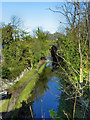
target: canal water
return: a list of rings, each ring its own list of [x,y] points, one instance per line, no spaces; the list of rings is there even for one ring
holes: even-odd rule
[[[59,76],[61,76],[61,74],[57,75],[57,71],[58,72],[60,73],[60,69],[59,68],[59,72],[56,68],[53,70],[54,67],[51,62],[46,64],[46,68],[43,71],[41,75],[40,73],[39,79],[36,85],[31,94],[32,94],[32,96],[28,98],[28,102],[30,106],[31,103],[34,118],[38,118],[38,120],[40,120],[40,118],[44,118],[48,120],[50,117],[51,119],[50,114],[50,110],[56,111],[57,115],[57,118],[55,119],[59,118],[59,120],[63,120],[67,119],[67,114],[70,120],[74,119],[73,118],[73,111],[74,99],[70,99],[70,96],[67,95],[63,92],[58,89],[58,87],[60,88],[62,87],[58,84],[62,84],[62,83],[66,85],[63,80],[62,81],[63,77],[62,75],[62,80]],[[86,117],[87,118],[84,120],[88,120],[87,119],[89,115],[87,110],[86,116],[84,114],[85,113],[84,108],[81,108],[81,104],[79,99],[77,99],[77,104],[75,114],[75,118],[78,119],[80,118],[80,120],[84,117],[84,118]],[[52,61],[52,59],[49,55],[47,58],[47,61]]]
[[[52,72],[52,64],[50,63],[49,65],[49,62],[46,66],[46,67],[40,76],[38,81],[35,87],[32,92],[32,98],[31,96],[28,100],[29,103],[29,101],[32,102],[32,106],[33,114],[35,118],[51,118],[50,115],[49,110],[53,110],[52,109],[55,111],[58,111],[58,109],[60,97],[62,93],[59,89],[58,91],[58,87],[60,87],[58,83],[56,82],[60,80],[58,77],[57,78],[54,72]],[[48,57],[49,59],[50,61],[50,57]]]

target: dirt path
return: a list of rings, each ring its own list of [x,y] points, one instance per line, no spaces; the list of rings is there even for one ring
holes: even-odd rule
[[[5,113],[4,118],[9,118],[7,117],[11,114],[9,114],[12,109],[13,111],[13,108],[17,102],[19,98],[20,94],[25,88],[29,82],[33,79],[36,74],[37,72],[38,74],[38,72],[41,67],[45,62],[45,61],[41,63],[38,68],[30,78],[29,80],[25,82],[25,83],[15,90],[14,90],[11,92],[9,93],[12,94],[12,98],[11,102],[9,102],[7,107],[6,114]]]

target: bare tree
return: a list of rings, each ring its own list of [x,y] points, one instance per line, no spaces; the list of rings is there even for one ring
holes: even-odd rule
[[[19,36],[19,31],[22,24],[22,20],[18,17],[14,15],[11,17],[11,24],[13,28],[13,37],[16,41],[16,38],[19,38],[20,34]]]
[[[78,54],[79,54],[79,62],[80,68],[79,66],[79,71],[74,67],[72,62],[68,61],[68,59],[65,59],[63,55],[62,57],[58,52],[57,55],[60,56],[69,66],[69,67],[71,70],[71,75],[67,72],[65,68],[64,68],[59,64],[63,71],[66,76],[67,76],[73,86],[74,86],[75,92],[71,94],[73,95],[74,93],[75,97],[75,100],[73,112],[73,120],[74,120],[75,112],[76,101],[78,96],[77,95],[81,96],[83,95],[83,91],[89,81],[89,76],[88,72],[89,70],[86,71],[84,68],[85,68],[86,65],[87,67],[87,63],[84,62],[87,61],[88,61],[88,48],[85,48],[88,46],[89,42],[89,22],[90,22],[88,18],[89,18],[88,15],[88,10],[90,10],[89,6],[87,2],[78,2],[78,0],[77,1],[69,2],[64,3],[62,6],[57,6],[55,10],[53,10],[50,8],[48,9],[56,13],[60,13],[61,14],[66,18],[67,22],[67,23],[69,26],[68,28],[69,32],[69,36],[67,35],[69,38],[70,40],[70,35],[71,37],[74,33],[75,41],[76,42],[78,46],[78,47],[74,49],[76,49]],[[64,92],[68,95],[69,93],[67,91],[66,87],[64,90]],[[75,77],[73,78],[77,81],[75,83],[72,78],[72,74]],[[77,77],[78,75],[79,79],[78,81]],[[74,47],[74,45],[72,44],[73,49]],[[84,74],[87,74],[85,77]],[[82,82],[85,81],[85,83]],[[73,44],[74,42],[72,41]],[[62,24],[62,21],[61,22]],[[88,70],[88,67],[87,68]]]
[[[11,17],[11,25],[15,28],[19,28],[21,26],[22,22],[20,18],[14,15]]]

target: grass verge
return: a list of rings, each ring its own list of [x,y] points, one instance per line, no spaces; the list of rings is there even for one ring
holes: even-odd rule
[[[20,105],[22,101],[27,99],[28,95],[29,93],[30,95],[30,93],[34,87],[36,82],[38,79],[39,75],[45,67],[46,64],[43,64],[36,75],[34,77],[25,88],[22,92],[17,103],[14,108],[19,108]],[[29,80],[30,76],[32,76],[39,66],[39,64],[37,64],[31,71],[27,71],[29,72],[22,78],[21,79],[20,81],[19,81],[11,87],[8,89],[11,91],[17,89],[18,89],[18,87],[22,85],[28,80]],[[8,104],[10,104],[12,100],[12,96],[10,99],[7,99],[0,109],[0,112],[5,112],[7,108]]]
[[[11,91],[16,89],[22,85],[28,80],[29,80],[30,76],[32,76],[39,66],[40,65],[36,65],[36,67],[34,67],[31,71],[27,71],[29,72],[22,78],[20,79],[22,80],[20,80],[15,84],[11,87],[10,87],[8,91]]]
[[[8,104],[10,104],[11,100],[12,102],[12,96],[11,98],[6,100],[4,104],[1,106],[0,111],[1,112],[5,112],[7,108]]]
[[[39,64],[37,64],[31,71],[27,71],[29,72],[22,78],[20,79],[22,80],[20,80],[15,84],[8,89],[8,91],[11,91],[16,89],[22,85],[28,80],[29,80],[30,76],[32,76],[39,66]],[[5,112],[7,108],[8,104],[10,104],[11,100],[12,102],[12,96],[11,98],[6,100],[4,104],[0,107],[0,112]],[[39,71],[40,71],[40,70],[39,69]]]
[[[27,99],[29,95],[30,97],[30,93],[33,89],[34,88],[37,81],[39,77],[39,75],[43,70],[45,67],[46,63],[42,65],[38,72],[37,74],[36,72],[36,74],[33,79],[32,79],[21,93],[19,98],[14,108],[19,108],[21,106],[21,102],[24,100],[25,102]]]

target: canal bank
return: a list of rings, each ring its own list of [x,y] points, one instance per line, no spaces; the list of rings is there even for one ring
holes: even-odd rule
[[[31,106],[32,104],[32,109],[34,118],[39,119],[43,118],[48,119],[52,118],[51,117],[50,114],[50,110],[51,112],[52,110],[57,112],[58,110],[59,103],[60,97],[62,93],[59,89],[58,91],[58,87],[60,87],[58,83],[56,82],[59,80],[61,80],[57,77],[56,76],[54,72],[51,72],[53,71],[49,68],[45,68],[40,77],[37,83],[36,84],[36,85],[32,92],[32,96],[29,97],[27,102],[28,104],[32,103]]]
[[[46,63],[44,62],[46,61],[42,62],[39,64],[28,73],[27,73],[26,77],[25,75],[23,79],[22,79],[9,89],[9,93],[13,94],[12,95],[10,99],[6,99],[6,102],[2,105],[2,109],[0,109],[1,114],[2,112],[2,116],[5,116],[6,113],[8,113],[8,112],[20,107],[21,106],[21,102],[24,100],[26,100],[29,93],[31,92],[37,81],[39,76],[40,73],[41,75],[41,71],[42,72],[44,68]],[[19,91],[20,87],[22,90],[21,89],[20,94]],[[3,114],[5,112],[6,112],[4,115]]]
[[[26,91],[24,88],[24,90],[21,94],[16,105],[14,108],[14,111],[12,111],[12,115],[10,119],[14,120],[18,120],[22,118],[23,120],[27,119],[25,120],[30,120],[31,118],[36,119],[43,119],[43,118],[47,119],[51,119],[50,111],[56,111],[57,113],[58,109],[60,96],[61,96],[62,92],[57,89],[59,87],[60,87],[58,83],[57,83],[60,79],[58,78],[54,72],[52,72],[52,70],[49,65],[49,67],[44,67],[46,66],[48,65],[46,65],[42,68],[42,72],[39,73],[38,79],[36,83],[31,92],[29,91],[30,87],[30,85],[29,83],[26,89],[28,90],[28,95],[25,91]],[[22,97],[21,96],[24,96],[24,98]],[[26,95],[26,93],[27,94],[27,98]]]
[[[51,117],[51,112],[53,111],[57,112],[58,110],[60,95],[61,97],[62,92],[56,88],[60,87],[58,83],[59,80],[60,82],[60,77],[59,79],[54,71],[52,73],[52,66],[51,59],[49,56],[49,60],[41,62],[37,67],[28,73],[31,77],[28,79],[30,80],[26,79],[28,80],[25,79],[29,77],[28,76],[25,78],[17,83],[8,90],[9,93],[12,93],[12,97],[9,100],[7,99],[6,105],[2,107],[4,108],[6,107],[7,110],[4,109],[2,112],[3,116],[3,120],[5,120],[9,117],[10,120],[19,120],[21,118],[25,120],[26,118],[30,119],[33,118],[40,119],[45,118],[49,119],[53,117]],[[4,113],[5,112],[7,113]]]

